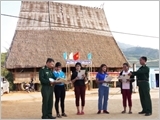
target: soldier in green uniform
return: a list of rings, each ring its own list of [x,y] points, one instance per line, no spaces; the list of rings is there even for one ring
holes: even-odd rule
[[[140,59],[140,64],[142,65],[136,72],[132,72],[128,74],[131,75],[133,75],[137,77],[137,80],[138,84],[137,84],[139,88],[139,92],[140,100],[142,108],[142,111],[138,113],[141,114],[145,114],[145,116],[150,116],[152,113],[152,106],[150,94],[149,78],[149,67],[146,66],[147,58],[148,57],[142,56]]]
[[[42,119],[55,119],[57,118],[52,116],[53,98],[53,91],[54,87],[53,89],[55,83],[54,82],[50,82],[49,79],[50,78],[55,79],[57,78],[53,75],[52,70],[54,66],[54,60],[52,58],[48,58],[46,62],[46,65],[43,67],[42,68],[39,72],[39,79],[41,83],[42,87],[41,89],[42,99]]]

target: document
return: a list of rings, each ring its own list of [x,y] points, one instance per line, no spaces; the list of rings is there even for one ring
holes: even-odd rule
[[[105,81],[109,82],[114,78],[111,76],[106,76],[104,80]]]
[[[122,75],[117,78],[122,80],[122,82],[127,82],[127,79],[130,79],[130,76],[126,75]]]
[[[54,82],[55,80],[53,78],[49,78],[49,81]]]
[[[84,74],[85,76],[85,70],[81,70],[78,72],[78,76],[76,76],[80,78],[78,79],[82,79],[83,77]]]
[[[104,80],[104,81],[109,82],[114,78],[111,76],[106,76]],[[109,87],[109,84],[107,83],[103,83],[102,86]]]
[[[63,79],[64,78],[59,78],[54,81],[56,82],[60,82],[66,84],[72,83],[71,82],[71,81]]]

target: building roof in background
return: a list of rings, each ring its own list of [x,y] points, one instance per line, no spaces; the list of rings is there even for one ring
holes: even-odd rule
[[[98,67],[104,63],[109,67],[117,68],[122,67],[122,64],[127,61],[125,57],[118,46],[115,40],[110,31],[106,17],[103,9],[83,6],[79,5],[72,5],[64,3],[48,2],[40,2],[22,1],[20,13],[19,16],[22,17],[30,19],[24,19],[20,18],[18,21],[17,26],[10,49],[7,57],[6,66],[7,69],[22,68],[43,67],[45,63],[47,58],[50,57],[57,61],[61,62],[64,68],[65,66],[65,61],[63,58],[63,53],[67,52],[68,54],[72,52],[74,53],[79,52],[81,60],[87,60],[87,53],[92,53],[92,59],[93,67]],[[35,20],[28,20],[33,19]]]

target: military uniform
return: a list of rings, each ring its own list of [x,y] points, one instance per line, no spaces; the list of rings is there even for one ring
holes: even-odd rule
[[[53,100],[53,89],[54,89],[53,87],[50,83],[49,78],[51,78],[56,79],[56,78],[53,74],[51,69],[50,69],[46,66],[42,68],[39,72],[39,79],[41,83],[42,87],[41,89],[42,99],[42,119],[52,118],[52,114]]]
[[[137,80],[138,84],[137,84],[139,87],[139,92],[141,105],[143,110],[139,113],[143,113],[152,114],[152,106],[150,94],[149,78],[149,66],[148,68],[145,64],[144,66],[141,66],[136,72],[132,72],[133,75],[136,76],[137,76]]]

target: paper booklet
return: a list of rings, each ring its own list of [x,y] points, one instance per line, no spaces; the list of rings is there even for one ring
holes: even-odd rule
[[[49,78],[50,81],[53,82],[61,82],[65,84],[69,84],[71,82],[69,81],[61,78],[57,78],[55,81],[53,78]]]
[[[54,82],[55,80],[53,78],[49,78],[49,81]]]
[[[110,76],[106,76],[104,80],[104,81],[109,82],[114,78]],[[106,87],[109,87],[109,85],[110,84],[106,83],[101,84]]]
[[[71,82],[62,78],[58,78],[54,81],[56,82],[60,82],[66,84],[72,83]]]
[[[126,75],[122,75],[118,77],[118,79],[122,79],[122,82],[126,82],[128,78],[129,80],[130,78],[130,76]]]
[[[109,82],[110,81],[114,78],[111,76],[106,76],[104,80],[105,81]]]
[[[78,72],[78,76],[76,76],[80,78],[78,79],[82,79],[83,76],[81,75],[85,75],[85,70],[80,70],[80,72]]]

